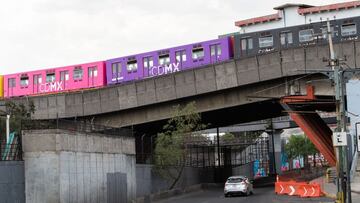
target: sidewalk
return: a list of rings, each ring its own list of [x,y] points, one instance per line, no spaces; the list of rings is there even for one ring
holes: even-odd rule
[[[335,184],[333,183],[327,183],[325,177],[323,176],[324,177],[320,177],[311,181],[313,183],[319,183],[325,195],[325,196],[336,199],[336,193],[337,189]],[[360,174],[358,173],[355,177],[353,181],[351,182],[352,198],[352,202],[360,202]]]

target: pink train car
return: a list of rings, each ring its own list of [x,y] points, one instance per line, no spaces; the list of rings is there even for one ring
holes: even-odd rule
[[[90,88],[101,87],[106,85],[105,62],[103,61],[96,62],[76,65],[33,71],[26,72],[7,75],[4,75],[4,97],[7,98],[19,96],[24,96],[42,94],[53,93]]]

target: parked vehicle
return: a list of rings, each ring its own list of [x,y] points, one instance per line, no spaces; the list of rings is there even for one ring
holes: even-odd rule
[[[234,195],[239,194],[249,196],[247,195],[253,194],[253,186],[250,180],[245,176],[232,176],[227,179],[227,180],[224,187],[224,195],[225,197],[229,197],[230,195]]]

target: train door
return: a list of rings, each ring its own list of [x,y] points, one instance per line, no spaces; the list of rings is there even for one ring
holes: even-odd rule
[[[88,70],[88,86],[90,87],[94,87],[97,83],[97,67],[95,66],[91,67],[89,67]]]
[[[280,33],[280,40],[281,46],[286,48],[292,45],[293,43],[293,37],[292,32],[287,31],[289,32],[284,32]]]
[[[240,45],[241,47],[241,56],[246,56],[250,54],[253,49],[253,39],[249,37],[245,38],[242,38],[241,41]]]
[[[178,63],[180,68],[181,70],[184,64],[185,61],[186,63],[186,51],[184,50],[179,50],[181,51],[176,51],[175,53],[176,59],[176,63]]]
[[[62,90],[67,90],[68,88],[69,75],[69,71],[67,70],[65,71],[60,71],[60,80],[62,88]]]
[[[122,73],[122,66],[121,62],[115,62],[111,64],[112,78],[111,77],[112,82],[116,83],[120,82],[123,78]]]
[[[210,45],[210,62],[212,63],[216,63],[220,60],[221,52],[222,52],[220,44],[213,44],[215,45]]]
[[[10,97],[14,96],[14,92],[16,87],[16,78],[9,78],[8,81],[8,97]]]
[[[41,74],[37,74],[33,75],[33,93],[35,94],[40,92],[40,87],[42,80]]]
[[[153,57],[151,56],[147,56],[149,57],[144,57],[143,60],[143,73],[144,77],[148,77],[152,75],[150,74],[152,69],[154,65]]]

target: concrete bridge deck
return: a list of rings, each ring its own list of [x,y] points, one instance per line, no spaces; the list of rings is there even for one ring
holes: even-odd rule
[[[282,108],[272,102],[281,97],[293,94],[305,94],[305,84],[311,82],[315,87],[315,96],[334,96],[333,89],[330,82],[324,75],[312,74],[314,70],[328,70],[327,62],[323,62],[323,58],[329,58],[328,45],[316,45],[312,46],[283,50],[238,60],[233,60],[218,64],[208,66],[164,76],[105,88],[76,92],[15,99],[24,102],[31,100],[35,103],[36,110],[33,118],[37,119],[74,118],[74,117],[95,118],[96,123],[114,126],[123,126],[140,125],[169,118],[174,105],[181,104],[191,101],[196,101],[198,110],[206,115],[221,113],[226,114],[241,106],[244,106],[235,112],[247,116],[236,121],[243,122],[277,116]],[[338,57],[346,57],[348,66],[357,67],[360,63],[360,41],[348,41],[334,45]],[[265,116],[262,110],[269,114]]]

